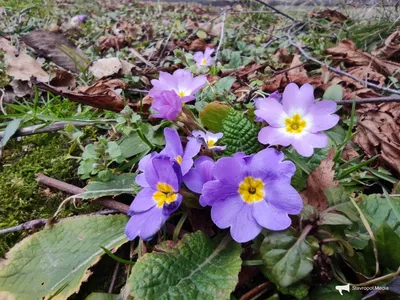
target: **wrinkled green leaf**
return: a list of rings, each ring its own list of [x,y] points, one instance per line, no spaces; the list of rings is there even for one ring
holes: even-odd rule
[[[400,208],[400,198],[395,197],[391,198],[391,203],[388,202],[383,195],[379,194],[373,194],[369,195],[362,195],[362,199],[359,205],[361,209],[365,212],[367,218],[371,225],[374,230],[378,228],[382,225],[386,223],[398,234],[400,234],[400,220],[397,218],[395,210],[392,208],[392,204],[399,212]]]
[[[6,258],[1,264],[0,271],[0,298],[9,296],[19,300],[46,299],[51,295],[58,293],[57,297],[64,299],[79,290],[81,283],[87,279],[91,273],[87,270],[97,262],[104,253],[100,246],[110,249],[117,248],[127,241],[124,230],[128,218],[123,215],[111,215],[107,216],[93,215],[92,216],[78,217],[62,220],[51,228],[47,228],[26,238],[16,245],[7,253]]]
[[[231,77],[226,77],[222,78],[214,85],[214,89],[217,94],[219,95],[223,95],[230,90],[233,84],[236,80],[235,78]]]
[[[307,276],[313,270],[313,257],[316,252],[317,248],[313,246],[306,240],[304,236],[299,237],[297,232],[291,229],[279,232],[268,232],[261,245],[260,250],[261,257],[264,263],[263,271],[265,276],[278,285],[282,287],[287,287],[299,281]]]
[[[282,294],[286,295],[290,295],[294,297],[299,300],[304,298],[308,295],[309,291],[309,286],[306,284],[302,282],[298,282],[296,283],[291,285],[287,287],[283,287],[277,286],[277,288]]]
[[[195,232],[197,233],[188,234],[175,246],[166,244],[162,249],[166,252],[160,253],[148,253],[138,260],[132,271],[132,273],[128,280],[131,292],[135,299],[156,299],[160,300],[165,299],[230,299],[230,294],[237,284],[238,276],[241,266],[241,245],[232,241],[228,235],[221,240],[211,240],[203,232]]]
[[[114,175],[108,182],[94,181],[90,182],[85,188],[86,192],[80,194],[75,196],[85,199],[92,199],[101,197],[106,196],[113,196],[125,193],[131,194],[135,194],[138,190],[135,184],[135,179],[136,175],[132,173],[122,173],[124,174]]]
[[[352,223],[349,219],[342,215],[335,213],[323,213],[322,212],[321,217],[318,223],[320,225],[351,225]]]
[[[11,137],[15,134],[19,127],[21,123],[21,119],[18,119],[18,118],[9,122],[6,128],[5,128],[3,136],[1,140],[0,141],[0,148],[3,148],[7,143]]]
[[[227,147],[223,153],[224,155],[228,156],[232,155],[237,152],[243,152],[247,154],[255,153],[260,150],[261,146],[258,141],[258,136],[259,128],[252,122],[245,117],[242,113],[232,109],[229,112],[229,113],[222,123],[222,131],[224,135],[221,141],[221,145],[226,145]]]

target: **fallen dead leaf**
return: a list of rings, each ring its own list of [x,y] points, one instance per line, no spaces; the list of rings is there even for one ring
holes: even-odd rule
[[[207,47],[214,48],[215,46],[216,45],[208,44],[203,40],[202,39],[198,39],[191,41],[180,41],[175,39],[173,42],[174,42],[175,46],[178,46],[183,48],[188,51],[204,51]]]
[[[101,36],[98,41],[98,45],[100,46],[102,51],[107,50],[111,48],[118,50],[126,46],[128,44],[127,43],[124,36],[122,35],[118,36]]]
[[[373,55],[380,58],[385,59],[393,59],[399,62],[400,58],[399,56],[400,52],[400,33],[399,28],[387,38],[386,39],[383,45],[372,52]]]
[[[74,89],[76,86],[76,80],[74,75],[69,72],[65,70],[59,69],[55,69],[52,74],[51,79],[49,84],[55,87],[59,87],[59,88],[67,90],[68,89]]]
[[[4,51],[7,55],[5,61],[7,68],[6,74],[12,77],[16,80],[26,81],[30,81],[33,76],[38,81],[43,82],[47,82],[49,79],[49,75],[42,69],[40,64],[36,60],[25,53],[21,51],[18,56],[15,55],[17,52],[16,48],[12,46],[8,40],[4,38],[0,38],[0,50]]]
[[[39,55],[46,57],[62,68],[69,70],[75,73],[79,73],[82,69],[86,69],[89,63],[89,60],[83,52],[78,48],[66,37],[62,34],[57,32],[51,32],[43,30],[38,30],[30,32],[21,39],[28,45],[37,51]]]
[[[332,22],[337,23],[348,19],[348,17],[343,14],[342,13],[335,10],[329,9],[325,9],[325,10],[317,12],[315,11],[311,12],[310,18],[320,18],[325,19]]]
[[[395,171],[399,176],[400,172],[400,103],[383,103],[370,109],[366,108],[361,109],[362,113],[357,124],[357,134],[354,140],[365,152],[370,157],[377,155],[379,155],[378,160],[379,163],[384,165]]]
[[[99,79],[100,78],[111,76],[118,73],[122,68],[122,64],[120,60],[119,59],[115,57],[110,57],[112,58],[105,58],[94,61],[90,67],[89,68],[89,72],[95,77]]]
[[[49,91],[56,95],[60,95],[74,101],[97,108],[109,110],[119,112],[123,109],[125,105],[124,100],[120,94],[121,90],[126,89],[126,83],[119,79],[106,79],[104,80],[100,80],[93,85],[87,88],[81,87],[79,91],[63,91],[63,90],[44,83],[37,83],[38,88],[44,91]]]
[[[13,79],[9,84],[12,88],[15,95],[15,96],[19,97],[23,97],[29,95],[33,95],[32,83],[31,85],[30,81],[23,81],[21,80]]]
[[[304,67],[303,63],[300,60],[300,56],[299,54],[295,54],[293,57],[293,59],[289,68],[288,74],[289,76],[308,77],[307,72]],[[295,67],[298,66],[300,67]]]
[[[329,188],[337,186],[338,182],[334,180],[334,173],[335,173],[333,169],[334,165],[333,159],[334,155],[334,149],[332,148],[325,159],[321,161],[320,165],[314,170],[311,173],[307,179],[307,186],[305,190],[300,193],[304,204],[312,205],[320,212],[328,208],[328,201],[324,191]]]

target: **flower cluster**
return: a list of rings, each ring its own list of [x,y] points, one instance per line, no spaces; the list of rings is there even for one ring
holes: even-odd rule
[[[211,217],[216,226],[222,229],[230,228],[231,236],[238,242],[246,242],[255,238],[263,228],[271,230],[284,230],[292,224],[289,215],[298,215],[303,207],[300,195],[291,185],[291,179],[295,172],[295,165],[290,161],[284,160],[284,154],[273,148],[268,148],[250,155],[239,152],[230,157],[214,158],[215,154],[225,150],[226,146],[219,144],[223,134],[208,132],[203,129],[191,112],[183,109],[184,103],[195,100],[195,93],[206,85],[206,76],[194,76],[189,70],[177,70],[172,74],[161,72],[158,80],[152,80],[153,87],[148,94],[154,98],[152,108],[155,112],[154,117],[167,119],[171,121],[177,120],[183,123],[186,132],[191,131],[186,138],[181,139],[176,129],[164,128],[166,144],[162,151],[149,154],[139,161],[136,183],[143,188],[136,196],[129,209],[130,219],[126,227],[126,234],[130,240],[139,237],[147,241],[161,228],[171,214],[176,211],[185,200],[183,196],[190,191],[199,197],[199,204],[204,207],[211,206]],[[300,155],[311,156],[315,148],[327,147],[328,137],[322,132],[336,125],[339,119],[334,113],[336,109],[336,102],[325,100],[315,102],[312,85],[306,84],[300,87],[291,82],[281,95],[279,92],[272,93],[269,97],[255,100],[255,121],[269,123],[259,131],[259,142],[269,145],[292,146]],[[193,56],[198,67],[211,65],[213,49],[206,49],[205,53],[199,52]]]

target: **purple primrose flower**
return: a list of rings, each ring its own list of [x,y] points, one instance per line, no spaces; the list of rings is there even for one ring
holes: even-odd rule
[[[270,99],[274,99],[281,103],[282,98],[282,94],[278,91],[276,91],[272,93],[266,98],[258,98],[254,99],[254,105],[256,110],[259,109],[268,109],[268,104]],[[257,116],[255,116],[254,121],[257,122],[263,122],[263,119]]]
[[[295,172],[295,165],[289,161],[282,161],[285,155],[272,148],[261,151],[248,157],[243,153],[237,153],[232,157],[224,157],[218,160],[213,169],[214,180],[206,182],[202,189],[202,197],[199,204],[212,206],[211,213],[212,219],[217,226],[222,229],[230,227],[230,231],[234,240],[238,242],[246,242],[255,238],[261,231],[263,227],[272,230],[283,230],[289,227],[292,221],[287,214],[299,214],[302,208],[302,200],[299,194],[291,185],[291,178]]]
[[[168,90],[169,91],[173,91],[180,97],[182,102],[187,102],[191,101],[195,99],[194,94],[202,88],[206,83],[207,79],[204,75],[193,77],[193,74],[189,70],[177,69],[172,75],[168,73],[164,72],[160,72],[158,81],[157,79],[150,80],[154,87],[148,92],[150,96],[155,98],[161,94],[161,92]]]
[[[336,110],[336,102],[329,100],[324,100],[314,103],[313,87],[309,84],[305,84],[299,88],[295,83],[291,83],[284,89],[282,103],[272,98],[258,107],[255,112],[256,116],[268,122],[269,126],[262,128],[258,136],[259,141],[264,144],[287,146],[291,144],[300,155],[308,157],[312,155],[315,148],[323,148],[327,146],[328,142],[328,138],[322,131],[333,127],[339,122],[339,115],[333,114]]]
[[[194,54],[193,57],[198,67],[207,66],[208,66],[212,65],[212,61],[211,54],[213,54],[215,50],[211,48],[207,47],[204,52],[199,51]]]
[[[182,175],[178,163],[170,160],[168,157],[154,157],[147,162],[145,170],[145,176],[146,186],[138,193],[130,206],[128,213],[130,217],[125,229],[126,236],[131,240],[135,239],[138,235],[142,240],[147,240],[157,233],[171,214],[178,209],[182,201],[182,196],[179,192],[182,180]]]
[[[193,157],[197,155],[200,151],[201,145],[195,138],[189,138],[184,150],[179,136],[177,131],[169,128],[164,128],[164,134],[166,141],[166,146],[159,154],[155,152],[149,154],[143,157],[139,162],[138,169],[140,173],[136,177],[135,182],[139,185],[143,187],[150,187],[147,183],[145,172],[148,164],[150,164],[153,159],[160,156],[167,157],[172,161],[177,162],[181,169],[182,175],[185,175],[189,171],[193,164]]]
[[[158,118],[163,118],[172,121],[179,117],[182,111],[182,99],[173,91],[163,91],[158,95],[157,95],[152,103],[152,107],[157,113],[152,116]]]
[[[213,175],[213,168],[215,164],[214,160],[207,156],[201,156],[194,161],[194,168],[190,169],[188,173],[183,177],[183,181],[188,188],[192,191],[201,195],[202,191],[203,185],[207,182],[215,179]],[[200,198],[200,203],[201,201],[202,195]]]
[[[194,130],[192,133],[193,135],[196,139],[200,139],[201,143],[205,145],[208,149],[216,151],[226,150],[226,146],[217,146],[216,144],[220,138],[221,139],[223,137],[223,133],[217,133],[215,134],[207,131],[205,134],[203,131],[198,130]]]

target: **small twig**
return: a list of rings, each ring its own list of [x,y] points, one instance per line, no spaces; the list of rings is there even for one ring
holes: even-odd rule
[[[247,300],[254,299],[252,298],[262,292],[264,292],[269,289],[273,285],[269,282],[265,282],[257,286],[245,294],[239,299],[242,300]]]
[[[64,129],[66,125],[70,124],[76,127],[82,127],[89,126],[93,125],[93,123],[85,122],[56,122],[46,127],[42,127],[46,124],[41,124],[27,127],[19,129],[13,136],[15,137],[22,136],[27,136],[41,133],[52,132]],[[0,132],[0,138],[4,136],[5,132]]]
[[[131,92],[144,93],[148,93],[148,90],[139,89],[133,88],[127,88],[126,91]]]
[[[42,174],[37,174],[36,181],[41,184],[58,189],[67,193],[75,195],[85,192],[85,190],[81,188],[75,186],[53,178],[46,176]],[[92,199],[92,203],[96,203],[108,208],[113,209],[119,212],[126,214],[129,210],[129,206],[115,200],[108,198],[101,198],[93,200]]]
[[[339,105],[352,105],[352,102],[355,102],[356,104],[375,103],[400,102],[400,97],[396,96],[390,96],[386,97],[370,98],[360,99],[350,100],[334,101]]]
[[[116,279],[118,274],[120,264],[118,261],[117,263],[114,270],[112,278],[108,291],[109,294],[112,294],[115,284]]]
[[[29,221],[10,228],[2,229],[0,230],[0,234],[4,234],[25,230],[31,230],[31,229],[43,227],[47,223],[48,219],[41,218],[43,219],[38,219]],[[79,215],[79,217],[85,216],[98,215],[105,215],[117,213],[119,212],[116,210],[105,210],[94,213],[82,215]],[[78,216],[74,216],[72,217],[65,218],[55,221],[57,222],[71,218],[74,218]]]
[[[257,2],[265,6],[266,6],[274,11],[279,14],[291,20],[292,21],[297,22],[297,20],[296,20],[290,16],[284,13],[272,6],[260,0],[254,0]]]
[[[4,108],[3,103],[4,98],[5,94],[5,93],[4,89],[0,89],[0,91],[2,94],[0,97],[0,108],[1,112],[5,115],[7,115],[7,114]]]
[[[221,31],[220,38],[215,54],[216,59],[217,59],[219,51],[223,42],[224,36],[226,16],[226,9],[223,13],[222,26]]]
[[[280,74],[285,73],[289,71],[303,66],[305,64],[303,63],[296,65],[282,70],[275,72],[274,72],[273,76],[276,76]]]
[[[369,87],[372,87],[376,89],[400,95],[400,91],[389,88],[384,87],[380,87],[379,85],[371,83],[367,81],[363,80],[348,73],[337,69],[325,64],[325,63],[315,58],[310,55],[299,45],[293,42],[291,36],[287,35],[289,42],[290,45],[296,47],[306,59],[314,62],[322,66],[326,66],[329,70],[340,75],[348,77],[356,81]]]

